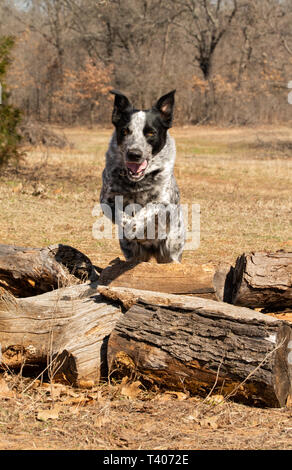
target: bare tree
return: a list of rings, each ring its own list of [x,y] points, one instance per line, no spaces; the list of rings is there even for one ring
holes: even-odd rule
[[[161,91],[164,85],[162,77],[166,67],[167,52],[171,44],[172,35],[171,24],[177,13],[177,6],[175,1],[169,3],[162,0],[111,0],[105,1],[83,0],[66,0],[67,5],[74,17],[71,27],[79,37],[82,45],[90,57],[98,59],[107,64],[114,63],[115,86],[123,89],[132,90],[132,96],[140,106],[144,107],[157,93]]]
[[[148,108],[162,93],[177,88],[176,119],[181,122],[201,123],[210,122],[247,123],[280,119],[289,116],[281,92],[291,78],[292,32],[292,5],[291,0],[201,0],[78,0],[0,0],[0,15],[6,20],[0,24],[0,33],[5,34],[14,31],[17,40],[13,53],[15,60],[9,76],[13,98],[26,114],[39,119],[72,123],[79,119],[83,123],[104,119],[107,123],[110,110],[106,92],[98,94],[98,106],[92,102],[97,84],[105,90],[112,87],[127,92],[137,107]],[[90,69],[90,93],[86,98],[77,95],[74,87],[82,73]],[[80,106],[72,110],[78,100]],[[83,79],[83,88],[89,85]]]
[[[210,77],[211,73],[213,57],[216,49],[230,25],[237,12],[238,8],[237,0],[224,1],[220,0],[179,0],[178,3],[182,8],[182,21],[177,21],[175,24],[184,30],[186,41],[191,43],[195,50],[195,59],[199,66],[206,80]]]
[[[292,57],[292,32],[291,28],[292,20],[292,4],[290,0],[284,0],[283,2],[279,2],[276,6],[277,13],[274,17],[274,21],[271,26],[274,32],[276,32],[280,39],[281,44],[286,52]]]

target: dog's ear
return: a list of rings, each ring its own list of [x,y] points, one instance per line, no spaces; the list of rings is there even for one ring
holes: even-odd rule
[[[158,110],[163,121],[167,127],[171,127],[172,123],[173,116],[174,102],[175,102],[174,97],[176,90],[174,90],[162,96],[157,102],[154,107],[154,109]]]
[[[112,123],[115,125],[120,121],[122,114],[129,112],[133,109],[133,108],[130,102],[127,97],[120,92],[116,90],[110,90],[110,94],[111,93],[115,95],[114,106],[112,116]]]

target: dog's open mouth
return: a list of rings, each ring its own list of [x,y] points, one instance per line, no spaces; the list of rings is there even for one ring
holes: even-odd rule
[[[136,181],[142,179],[142,178],[144,175],[148,164],[147,160],[144,160],[142,163],[126,162],[126,165],[128,173],[129,178]]]

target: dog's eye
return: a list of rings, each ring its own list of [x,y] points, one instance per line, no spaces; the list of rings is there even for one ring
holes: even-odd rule
[[[122,136],[125,136],[129,134],[130,132],[128,128],[123,128],[121,131]]]
[[[155,132],[150,130],[148,131],[146,131],[145,134],[146,137],[153,137],[155,134]]]

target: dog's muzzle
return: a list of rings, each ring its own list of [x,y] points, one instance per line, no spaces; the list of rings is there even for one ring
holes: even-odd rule
[[[137,149],[131,149],[131,150],[127,152],[126,159],[126,165],[128,177],[130,180],[135,181],[141,180],[144,176],[148,163],[146,159],[143,159],[143,152]]]

